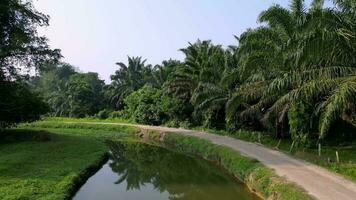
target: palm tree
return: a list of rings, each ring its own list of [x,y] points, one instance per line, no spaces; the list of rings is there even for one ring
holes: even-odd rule
[[[153,77],[153,85],[158,88],[162,87],[169,79],[171,79],[177,68],[178,68],[183,64],[180,62],[181,61],[169,59],[171,60],[167,60],[163,61],[161,65],[156,65],[153,69],[152,73]]]
[[[328,131],[333,122],[341,117],[351,123],[355,123],[351,116],[355,112],[354,103],[356,96],[356,78],[355,51],[356,43],[354,6],[347,6],[347,1],[337,1],[338,9],[323,9],[323,1],[314,0],[311,7],[307,12],[301,0],[292,0],[290,11],[279,6],[274,6],[261,14],[260,21],[267,23],[267,27],[262,27],[245,33],[240,40],[240,47],[241,65],[244,73],[249,75],[244,84],[240,86],[227,104],[227,119],[231,118],[237,114],[241,116],[261,114],[260,120],[265,121],[272,117],[280,123],[287,119],[291,107],[300,105],[301,102],[307,102],[316,107],[311,115],[318,119],[319,133],[319,138],[323,138]],[[261,74],[256,81],[255,77],[252,82],[250,76],[254,77],[249,69],[254,68],[253,73]],[[248,104],[243,112],[237,113],[238,108],[244,103]],[[304,136],[296,135],[294,139],[306,138]],[[266,44],[266,48],[261,45]]]
[[[191,103],[196,109],[195,113],[197,118],[205,118],[208,125],[212,121],[208,119],[216,114],[216,110],[201,110],[202,106],[198,105],[203,103],[198,99],[202,99],[206,90],[210,90],[214,88],[207,89],[207,87],[214,87],[219,84],[225,69],[225,52],[220,45],[214,45],[209,41],[202,41],[198,40],[195,44],[190,43],[188,47],[180,50],[185,54],[186,57],[183,65],[179,66],[170,81],[169,86],[169,90],[183,99],[188,103]]]
[[[201,81],[198,85],[193,94],[191,98],[191,102],[195,105],[195,112],[200,112],[204,113],[206,117],[204,126],[219,126],[219,123],[222,124],[226,121],[219,115],[225,116],[225,106],[228,100],[231,96],[233,92],[235,87],[240,83],[239,76],[239,71],[237,67],[238,63],[238,59],[236,55],[237,51],[237,47],[231,46],[224,52],[224,70],[221,74],[220,81],[216,83],[206,82]]]
[[[114,102],[119,109],[122,105],[124,98],[133,92],[136,91],[148,83],[152,83],[152,69],[151,65],[145,65],[146,60],[144,60],[140,57],[128,57],[128,64],[127,66],[123,63],[120,62],[116,64],[121,68],[114,73],[111,77],[112,82],[111,85],[112,93],[111,102]]]
[[[190,99],[200,82],[205,82],[216,83],[221,79],[221,74],[224,70],[224,52],[220,45],[216,46],[210,43],[212,41],[202,41],[198,40],[197,42],[193,44],[189,43],[189,47],[180,50],[185,54],[186,58],[185,57],[184,65],[180,66],[175,73],[170,85],[170,90],[175,93],[181,96],[184,96],[188,99]]]

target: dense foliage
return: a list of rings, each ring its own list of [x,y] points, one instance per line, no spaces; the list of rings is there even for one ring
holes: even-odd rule
[[[49,116],[81,117],[90,116],[95,114],[105,107],[104,106],[108,100],[104,98],[104,81],[99,79],[98,74],[93,72],[83,73],[76,72],[73,66],[65,63],[46,63],[40,66],[40,75],[32,78],[30,82],[35,90],[42,94],[50,108]]]
[[[146,85],[142,88],[126,97],[124,101],[126,106],[125,111],[127,119],[128,117],[139,123],[155,125],[160,125],[169,122],[170,125],[175,126],[180,126],[179,122],[185,118],[176,118],[184,116],[185,112],[184,107],[184,103],[178,98],[170,95],[164,92],[164,90],[154,88]]]
[[[42,98],[36,93],[31,92],[27,84],[19,81],[13,81],[9,82],[4,82],[0,87],[1,100],[0,101],[0,128],[5,128],[13,125],[19,122],[28,121],[33,121],[38,119],[40,115],[46,113],[48,110],[48,106],[44,103]]]
[[[273,6],[260,15],[259,20],[267,25],[253,30],[249,30],[240,37],[239,56],[239,66],[243,74],[247,74],[245,82],[239,86],[234,96],[227,104],[228,117],[238,115],[242,117],[248,117],[257,118],[266,127],[285,123],[288,119],[288,114],[289,110],[308,112],[309,118],[306,123],[311,125],[308,131],[303,128],[293,131],[298,134],[317,133],[320,134],[312,136],[322,138],[328,133],[330,127],[334,121],[341,118],[355,126],[355,109],[354,105],[356,94],[355,81],[356,19],[354,1],[335,1],[335,9],[323,8],[323,1],[314,1],[310,7],[306,8],[301,0],[292,0],[289,10],[278,6]],[[291,107],[301,105],[306,101],[312,109],[291,109]],[[238,112],[239,105],[247,104],[242,112]],[[302,138],[305,136],[299,136],[295,138]]]
[[[68,64],[50,61],[47,53],[56,53],[47,49],[45,39],[36,36],[35,27],[47,24],[47,17],[33,10],[29,3],[18,4],[22,1],[9,1],[20,5],[34,13],[26,19],[18,18],[22,26],[29,29],[26,34],[32,33],[24,47],[19,50],[32,45],[31,49],[38,49],[28,59],[9,56],[16,55],[11,48],[7,57],[0,59],[7,67],[21,61],[30,66],[36,65],[39,70],[37,76],[31,78],[32,91],[42,94],[50,109],[49,115],[75,117],[94,116],[104,119],[110,117],[128,118],[139,123],[158,125],[163,124],[171,126],[203,126],[209,128],[233,130],[244,128],[267,131],[279,138],[290,137],[298,143],[306,143],[337,134],[331,131],[336,124],[347,124],[347,127],[356,127],[356,5],[354,0],[333,0],[334,7],[326,7],[323,0],[315,0],[308,6],[301,0],[291,0],[288,9],[275,4],[261,13],[258,19],[262,26],[248,30],[236,38],[238,43],[225,48],[210,41],[197,41],[180,50],[185,56],[183,61],[168,60],[159,65],[153,66],[140,57],[128,57],[127,64],[118,62],[118,69],[111,77],[111,83],[106,85],[95,73],[81,73]],[[2,77],[14,77],[12,68],[2,68]],[[3,36],[3,43],[9,43],[13,39]],[[9,29],[3,29],[4,35]],[[20,44],[25,41],[19,41],[15,44]],[[8,21],[10,27],[15,26]],[[12,8],[9,3],[6,8]]]
[[[146,76],[140,79],[142,85],[149,84],[163,91],[161,97],[166,93],[173,95],[191,109],[186,109],[185,117],[180,117],[179,120],[187,120],[197,126],[204,126],[210,128],[225,128],[232,130],[243,128],[250,128],[264,130],[275,133],[277,137],[292,137],[296,142],[305,143],[313,139],[321,139],[325,137],[335,122],[341,120],[355,127],[356,70],[356,7],[354,1],[334,1],[335,8],[324,7],[324,1],[314,0],[311,5],[307,7],[302,0],[291,0],[289,8],[284,8],[276,4],[260,14],[259,20],[263,25],[254,29],[250,29],[237,38],[239,45],[231,46],[226,49],[219,45],[215,45],[208,41],[198,41],[181,50],[185,56],[183,63],[176,63],[163,84],[154,85],[152,81],[154,77]],[[164,100],[157,98],[157,93],[152,92],[150,99],[146,93],[146,100],[135,100],[136,108],[140,108],[140,116],[146,115],[156,118],[161,115],[160,105],[164,104]],[[152,124],[163,123],[168,120],[138,119],[134,111],[130,110],[132,106],[125,106],[138,122]],[[151,67],[140,65],[148,71],[152,71]],[[142,68],[137,68],[138,74],[142,74]],[[130,93],[139,89],[131,87]],[[123,95],[128,93],[119,92],[115,95]],[[132,104],[126,102],[123,106]],[[129,96],[132,101],[136,98]]]
[[[37,27],[48,25],[48,16],[38,12],[33,7],[31,1],[13,0],[2,0],[0,3],[0,129],[14,124],[20,122],[38,119],[40,115],[46,112],[46,108],[43,104],[40,97],[29,90],[26,80],[26,76],[21,72],[29,70],[44,61],[51,60],[55,60],[60,57],[59,50],[53,50],[49,49],[46,38],[38,36],[37,31]]]

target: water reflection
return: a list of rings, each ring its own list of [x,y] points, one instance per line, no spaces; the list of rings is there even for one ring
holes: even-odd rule
[[[79,200],[102,199],[146,199],[193,200],[197,199],[212,200],[227,200],[231,199],[248,200],[257,199],[247,191],[243,184],[237,182],[223,172],[218,168],[205,161],[170,151],[162,148],[136,143],[118,143],[110,142],[111,157],[109,162],[83,186],[74,198]]]

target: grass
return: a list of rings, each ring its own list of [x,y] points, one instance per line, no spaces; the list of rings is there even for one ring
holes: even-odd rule
[[[99,164],[107,150],[104,141],[108,139],[131,140],[137,129],[117,125],[85,124],[86,120],[73,120],[65,118],[58,118],[37,122],[30,124],[23,124],[17,129],[8,131],[0,134],[0,199],[65,199],[69,197],[78,183],[86,177],[88,169]],[[258,192],[261,196],[273,199],[311,199],[308,195],[301,189],[279,177],[272,170],[267,168],[255,160],[244,157],[237,152],[229,148],[215,145],[205,140],[172,134],[168,134],[165,139],[171,148],[186,153],[197,155],[218,163],[244,182],[253,190]],[[328,163],[325,167],[349,177],[354,177],[356,165],[347,163],[343,160],[355,160],[355,155],[351,153],[355,149],[351,148],[338,149],[342,160],[339,164],[334,163],[335,169]],[[292,154],[297,157],[305,159],[323,166],[325,156],[333,154],[334,148],[324,148],[322,153],[323,157],[318,158],[315,149],[295,150]],[[224,131],[212,131],[216,134],[226,135],[253,142],[258,140],[258,133],[251,134],[251,132],[241,131],[235,134],[230,134]],[[261,135],[260,142],[269,147],[275,147],[278,142],[267,135]],[[289,153],[290,141],[284,139],[279,145],[280,150]],[[148,132],[152,138],[160,139],[160,133],[153,132]],[[76,123],[60,123],[62,122],[78,122]],[[100,121],[91,119],[94,123]],[[337,171],[344,168],[348,170]],[[46,137],[50,134],[50,140]]]
[[[255,192],[264,199],[285,200],[299,200],[301,199],[306,200],[313,199],[304,190],[294,184],[288,182],[283,178],[277,176],[274,171],[266,167],[256,160],[248,158],[228,147],[213,144],[210,141],[193,137],[189,137],[176,134],[166,134],[164,140],[165,140],[164,144],[170,148],[183,153],[196,155],[217,163],[223,167],[236,177],[248,185],[251,190]],[[160,138],[159,133],[151,132],[147,133],[151,139],[158,141]]]
[[[171,149],[185,153],[199,156],[218,163],[238,178],[247,184],[252,190],[257,192],[260,196],[272,199],[285,199],[289,200],[304,199],[310,199],[312,198],[301,189],[293,184],[289,183],[275,174],[274,171],[264,166],[256,160],[251,159],[243,156],[231,149],[226,147],[215,145],[209,141],[196,138],[183,136],[174,134],[168,134],[165,138],[165,143]],[[59,123],[51,121],[43,121],[30,124],[22,125],[22,128],[27,128],[37,130],[43,129],[47,131],[56,132],[60,132],[64,135],[68,134],[73,135],[88,136],[99,139],[117,137],[116,133],[123,129],[125,134],[121,135],[119,138],[125,137],[130,138],[136,130],[118,126],[94,124],[74,123]],[[153,131],[149,131],[145,134],[149,134],[150,138],[158,140],[161,138],[160,133]]]
[[[126,123],[135,124],[137,123],[132,120],[120,118],[116,118],[98,119],[93,117],[79,118],[75,118],[57,117],[47,117],[42,119],[43,121],[56,122],[101,122],[118,123]]]
[[[352,181],[356,181],[356,146],[328,146],[323,144],[322,147],[321,156],[318,155],[317,145],[313,148],[297,148],[290,152],[290,148],[292,143],[291,139],[283,139],[278,146],[278,150],[297,158],[303,160],[310,162],[327,169],[330,171],[337,173]],[[100,120],[91,118],[85,119],[57,118],[46,118],[45,121],[39,122],[35,122],[36,126],[40,126],[44,128],[47,126],[52,127],[61,127],[63,128],[67,127],[76,128],[85,127],[85,124],[80,124],[80,122],[102,122],[125,123],[130,123],[128,120],[116,119]],[[206,131],[214,134],[223,135],[251,142],[259,142],[259,132],[243,131],[238,131],[234,133],[230,133],[222,130],[215,130],[199,128],[195,128],[195,130]],[[264,146],[275,149],[275,148],[279,142],[279,140],[272,137],[268,134],[260,133],[260,141]],[[97,125],[102,130],[113,130],[118,126]],[[57,122],[79,122],[75,125],[61,124]],[[340,158],[340,163],[336,162],[336,152],[337,150]],[[91,125],[86,127],[92,127]]]
[[[101,166],[107,152],[107,148],[103,141],[107,138],[121,138],[129,135],[136,130],[132,129],[116,127],[116,129],[109,128],[106,130],[97,131],[103,127],[98,126],[92,129],[86,128],[81,130],[78,126],[76,129],[58,128],[49,128],[44,132],[35,127],[30,130],[19,129],[9,130],[0,133],[0,199],[4,200],[21,199],[66,199],[70,198],[72,194],[81,182],[85,181],[86,177],[90,175],[94,168]]]
[[[303,160],[313,163],[328,170],[339,174],[352,181],[356,181],[356,145],[344,146],[333,146],[322,144],[321,157],[318,153],[317,143],[314,147],[308,148],[295,148],[290,151],[292,142],[292,140],[288,139],[281,140],[278,149],[276,148],[280,140],[274,138],[268,134],[264,133],[245,131],[241,130],[234,133],[229,133],[225,131],[217,130],[208,130],[200,128],[196,130],[203,130],[212,133],[221,135],[225,135],[231,137],[251,142],[260,143],[267,147],[278,150],[297,158]],[[339,155],[339,163],[336,162],[336,150]]]

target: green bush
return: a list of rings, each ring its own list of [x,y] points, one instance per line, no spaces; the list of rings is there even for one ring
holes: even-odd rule
[[[303,102],[299,102],[299,103],[292,104],[290,109],[288,113],[288,117],[290,128],[290,132],[292,140],[295,141],[297,145],[300,144],[306,145],[310,140],[312,136],[311,134],[312,124],[312,117],[310,113],[310,105],[307,103]]]
[[[193,127],[193,124],[188,120],[184,120],[186,121],[183,121],[179,123],[179,127],[188,129]]]
[[[110,114],[111,114],[111,110],[105,109],[100,111],[95,115],[96,118],[101,119],[105,119],[109,118]]]
[[[171,122],[167,125],[176,127],[182,122],[186,121],[188,111],[185,106],[183,101],[178,98],[173,96],[166,93],[161,89],[157,89],[147,85],[142,88],[126,97],[124,101],[126,106],[124,111],[117,114],[127,114],[130,116],[124,116],[134,120],[135,122],[140,123],[154,125],[159,125],[164,124],[170,121]]]
[[[160,102],[161,104],[161,99],[163,92],[150,86],[145,86],[139,90],[134,92],[124,99],[125,104],[126,106],[125,110],[127,113],[131,113],[131,118],[135,121],[139,123],[154,125],[160,125],[164,121],[166,117],[164,113],[161,109]]]
[[[165,126],[169,127],[178,128],[180,125],[179,126],[180,122],[178,120],[174,119],[173,120],[169,120],[169,121],[165,123]]]
[[[109,114],[109,118],[114,119],[129,119],[131,117],[129,113],[125,110],[121,110],[119,111],[113,111]]]

